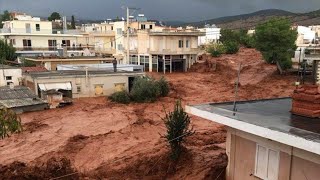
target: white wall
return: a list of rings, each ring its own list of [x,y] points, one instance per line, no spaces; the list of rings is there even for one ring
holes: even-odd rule
[[[27,20],[15,20],[13,21],[6,21],[4,24],[3,29],[8,33],[22,33],[39,34],[52,34],[52,22],[46,21]],[[30,24],[30,31],[27,30],[26,25],[26,24]],[[40,29],[38,31],[36,28],[36,24],[38,24],[40,25]]]
[[[208,44],[212,42],[217,42],[220,38],[221,35],[220,32],[221,29],[219,28],[202,28],[204,29],[200,29],[200,31],[205,32],[205,36],[199,36],[198,39],[198,44],[200,45],[204,45]]]
[[[22,70],[20,69],[1,69],[1,64],[0,66],[0,86],[6,86],[8,82],[9,84],[10,82],[12,83],[16,86],[20,85],[19,84],[19,79],[22,78]],[[12,77],[12,80],[6,80],[6,76],[7,77],[10,76]]]

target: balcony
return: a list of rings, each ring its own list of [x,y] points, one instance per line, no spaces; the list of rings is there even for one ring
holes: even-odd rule
[[[117,51],[113,48],[105,48],[95,47],[94,49],[95,53],[108,54],[115,54],[116,52]]]
[[[15,49],[18,51],[58,51],[58,49],[62,49],[54,46],[51,47],[19,47]],[[78,47],[67,47],[67,50],[70,51],[83,51],[85,49],[94,50],[94,47],[92,46],[86,46],[82,47],[76,46]]]
[[[171,55],[175,55],[192,54],[197,54],[201,51],[200,48],[179,48],[175,49],[163,49],[155,50],[153,49],[149,50],[149,53],[152,54],[161,54],[165,55],[166,54]]]

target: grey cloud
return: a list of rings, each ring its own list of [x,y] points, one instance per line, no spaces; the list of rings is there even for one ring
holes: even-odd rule
[[[48,16],[53,11],[57,11],[68,16],[74,15],[77,17],[84,19],[104,19],[125,16],[125,10],[120,8],[123,6],[132,6],[141,8],[140,13],[145,13],[147,17],[154,19],[165,20],[170,20],[193,21],[208,19],[224,16],[248,13],[263,9],[274,8],[287,10],[297,12],[303,12],[320,9],[320,0],[0,0],[0,11],[6,10],[6,9],[26,12],[36,16]]]

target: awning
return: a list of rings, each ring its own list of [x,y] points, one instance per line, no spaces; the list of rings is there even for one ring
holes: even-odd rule
[[[56,90],[60,90],[58,89],[65,90],[72,90],[71,82],[65,82],[63,83],[48,83],[38,84],[39,87],[41,91]]]

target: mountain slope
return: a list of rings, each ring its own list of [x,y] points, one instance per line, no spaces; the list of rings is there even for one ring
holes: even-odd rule
[[[232,29],[249,29],[254,27],[259,23],[269,20],[270,18],[277,17],[282,17],[290,19],[292,23],[296,23],[295,24],[308,26],[311,25],[320,24],[320,10],[310,12],[306,13],[300,13],[300,14],[282,10],[276,9],[266,9],[268,10],[263,10],[252,13],[233,16],[222,17],[214,19],[212,19],[204,21],[196,22],[185,24],[179,24],[183,26],[190,25],[197,27],[202,27],[206,24],[216,24],[218,27]]]

